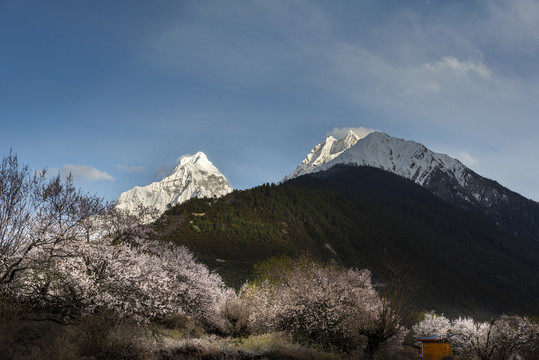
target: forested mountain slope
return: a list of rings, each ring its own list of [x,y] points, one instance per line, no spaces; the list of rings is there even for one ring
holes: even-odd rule
[[[397,138],[378,132],[373,132],[362,138],[350,131],[346,137],[336,139],[329,137],[312,149],[302,163],[283,180],[289,180],[302,175],[328,170],[336,165],[346,165],[374,167],[388,171],[413,181],[454,206],[485,215],[505,230],[539,245],[539,204],[499,184],[476,173],[456,159],[445,154],[437,153],[414,141]]]
[[[269,257],[285,254],[293,256],[307,252],[316,257],[327,260],[332,259],[345,265],[371,269],[376,279],[383,282],[392,267],[411,271],[410,285],[417,288],[415,302],[419,307],[427,310],[436,309],[450,315],[466,315],[485,316],[496,313],[539,313],[537,301],[539,297],[539,252],[536,246],[504,231],[488,219],[452,206],[413,182],[383,170],[368,167],[336,166],[329,170],[299,177],[277,186],[268,184],[244,191],[236,191],[220,199],[192,199],[167,211],[156,225],[164,239],[187,245],[203,261],[219,272],[229,284],[238,286],[252,274],[252,265]]]

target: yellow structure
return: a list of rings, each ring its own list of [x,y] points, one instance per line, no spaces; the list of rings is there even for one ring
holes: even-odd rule
[[[452,352],[451,345],[450,341],[446,338],[441,338],[437,336],[433,336],[429,337],[418,339],[416,339],[422,343],[421,350],[421,358],[425,360],[441,360],[448,357],[452,356]]]

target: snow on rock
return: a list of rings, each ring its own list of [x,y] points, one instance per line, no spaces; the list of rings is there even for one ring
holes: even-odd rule
[[[461,162],[444,154],[436,153],[428,149],[422,144],[393,137],[380,132],[373,132],[361,139],[351,131],[346,137],[337,140],[332,137],[327,138],[313,149],[303,162],[289,175],[285,177],[284,181],[306,174],[326,170],[338,164],[343,164],[361,166],[369,166],[383,169],[412,180],[423,186],[433,171],[437,169],[455,178],[460,185],[465,186],[467,178],[468,170]]]
[[[161,181],[153,183],[143,187],[136,187],[121,194],[117,203],[117,208],[135,212],[139,205],[153,208],[157,210],[159,215],[163,213],[166,209],[168,204],[175,205],[194,197],[221,197],[233,191],[233,189],[223,174],[211,163],[203,152],[198,152],[193,156],[188,155],[180,157],[176,166],[168,176],[164,177]]]
[[[359,141],[360,137],[350,130],[346,136],[337,140],[334,137],[330,136],[312,150],[303,161],[290,175],[286,176],[283,180],[284,181],[303,175],[313,172],[320,171],[320,166],[336,158]]]

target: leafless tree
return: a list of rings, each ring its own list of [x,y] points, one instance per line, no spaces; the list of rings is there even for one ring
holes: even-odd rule
[[[366,353],[372,357],[383,348],[392,347],[400,347],[405,330],[401,324],[404,316],[409,312],[411,304],[410,300],[414,290],[413,283],[408,270],[401,266],[394,266],[389,268],[389,276],[385,283],[379,285],[377,291],[380,297],[379,306],[368,314],[368,320],[363,323],[358,329],[358,333],[365,336],[367,339]]]
[[[59,174],[51,178],[47,178],[45,170],[33,172],[25,165],[20,165],[16,154],[12,150],[8,156],[3,157],[0,166],[0,284],[10,284],[22,270],[45,263],[57,255],[57,251],[62,242],[73,240],[82,236],[85,231],[89,237],[88,219],[103,214],[104,208],[100,199],[94,196],[83,193],[74,186],[71,175],[63,180]]]

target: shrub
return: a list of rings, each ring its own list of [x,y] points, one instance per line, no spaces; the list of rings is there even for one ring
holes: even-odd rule
[[[226,321],[226,329],[229,334],[234,337],[242,337],[249,334],[249,321],[250,311],[249,306],[245,300],[241,296],[231,293],[225,302],[221,311],[221,315]]]
[[[80,356],[101,359],[139,359],[144,351],[140,346],[140,340],[144,338],[145,334],[143,329],[135,323],[119,319],[111,313],[102,313],[104,314],[88,315],[83,318],[78,330],[78,351]]]
[[[296,260],[284,258],[274,259],[258,267],[258,278],[252,283],[247,283],[243,289],[243,295],[251,309],[250,325],[255,332],[276,331],[281,330],[292,336],[295,340],[305,344],[319,344],[327,348],[348,352],[364,349],[373,353],[395,341],[399,346],[404,333],[388,302],[376,292],[371,282],[371,273],[367,270],[347,269],[332,263],[326,265],[304,257]],[[370,347],[372,339],[379,341],[374,346]]]

